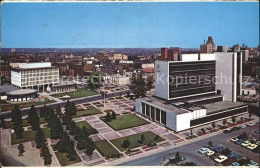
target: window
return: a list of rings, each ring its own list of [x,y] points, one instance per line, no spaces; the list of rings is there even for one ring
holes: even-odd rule
[[[165,125],[166,125],[166,112],[165,111],[161,111],[161,123]]]
[[[156,121],[159,121],[160,123],[160,109],[156,109]]]
[[[154,116],[155,108],[151,106],[151,118],[154,119],[154,118],[155,114]]]
[[[146,116],[150,117],[150,106],[146,104]]]

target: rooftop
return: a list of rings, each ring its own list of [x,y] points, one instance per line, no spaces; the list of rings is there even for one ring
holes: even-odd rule
[[[174,113],[176,115],[181,114],[188,113],[190,112],[183,109],[176,107],[166,101],[163,100],[155,97],[143,97],[145,98],[140,98],[140,100],[145,102],[150,103],[154,105],[164,109],[169,112]]]
[[[8,93],[6,94],[9,95],[24,95],[28,94],[37,93],[37,90],[33,89],[18,89],[20,90],[15,90]]]
[[[235,102],[221,101],[222,102],[218,102],[204,105],[204,108],[205,106],[207,111],[207,115],[209,114],[216,113],[221,111],[230,109],[242,106],[244,106],[247,104],[239,102]]]

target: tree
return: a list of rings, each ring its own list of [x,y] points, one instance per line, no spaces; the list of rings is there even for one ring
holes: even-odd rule
[[[116,119],[116,113],[113,111],[111,115],[112,120],[113,119]]]
[[[24,145],[21,143],[19,143],[18,148],[19,156],[22,156],[25,151],[24,149]]]
[[[213,146],[211,139],[208,143],[208,146],[211,147],[212,147],[212,144]]]
[[[53,139],[58,139],[62,138],[63,128],[59,118],[58,118],[56,114],[55,114],[52,119],[51,119],[49,123],[50,131],[50,137]]]
[[[122,147],[126,149],[127,148],[130,146],[130,142],[128,138],[127,139],[123,141]]]
[[[89,77],[87,82],[88,86],[92,91],[100,87],[102,83],[103,81],[104,83],[104,74],[101,72],[93,72]]]
[[[45,137],[44,132],[40,129],[36,132],[35,137],[35,141],[37,150],[38,149],[40,149],[42,145],[45,141]]]
[[[153,81],[153,77],[152,76],[148,76],[146,83],[147,90],[148,90],[152,89]]]
[[[130,89],[132,90],[135,95],[136,98],[138,98],[142,96],[142,97],[146,96],[146,84],[142,76],[142,74],[138,74],[140,75],[133,75],[131,79]]]
[[[77,111],[77,108],[74,102],[71,102],[68,100],[65,105],[65,114],[69,115],[70,116],[75,116]]]
[[[32,105],[28,113],[28,115],[27,120],[29,124],[30,122],[31,127],[32,125],[32,130],[39,130],[40,128],[40,126],[39,117],[35,108],[34,105]]]
[[[44,165],[50,165],[52,162],[52,156],[46,143],[43,143],[40,150],[41,156],[42,156],[44,161]]]
[[[193,131],[194,130],[190,129],[190,135],[193,136]]]
[[[105,121],[108,122],[112,121],[111,120],[111,116],[110,113],[107,113],[105,117]]]
[[[232,116],[231,118],[233,123],[233,125],[236,121],[236,116]]]
[[[55,111],[56,111],[56,113],[60,118],[62,115],[62,113],[60,105],[58,105]]]
[[[226,125],[227,121],[225,118],[222,122],[224,126]]]
[[[67,133],[68,132],[63,132],[63,135],[61,139],[59,139],[61,140],[57,142],[56,147],[58,152],[63,153],[67,152],[67,147],[69,144],[70,138]]]
[[[6,127],[5,121],[2,115],[0,117],[1,120],[0,121],[1,122],[0,125],[1,128],[5,129]]]
[[[242,122],[243,121],[243,117],[240,117],[240,121]]]
[[[215,122],[212,122],[212,127],[214,130],[216,126]]]
[[[11,112],[11,118],[14,125],[14,132],[16,136],[16,139],[22,139],[22,134],[24,130],[23,131],[22,122],[22,118],[21,111],[19,109],[17,105],[16,104]]]
[[[159,135],[156,135],[154,139],[155,141],[159,140]]]
[[[249,118],[250,119],[252,115],[250,112],[248,112]]]
[[[93,144],[92,140],[88,142],[86,148],[87,149],[83,152],[85,152],[87,156],[91,156],[93,153],[95,149],[94,142]]]
[[[145,140],[145,136],[142,134],[141,137],[140,142],[142,145]]]
[[[204,135],[205,132],[205,129],[203,128],[202,127],[201,131]]]
[[[176,152],[175,156],[175,160],[177,163],[180,159],[180,155],[179,152]]]
[[[237,137],[243,139],[248,139],[248,137],[245,131],[240,135]]]

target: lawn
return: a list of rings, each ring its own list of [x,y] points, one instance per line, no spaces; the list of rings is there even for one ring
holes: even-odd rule
[[[138,126],[142,125],[149,124],[149,122],[139,117],[134,114],[128,114],[124,115],[120,115],[116,117],[117,118],[109,122],[106,122],[110,127],[117,131],[118,130],[126,129],[129,128]],[[102,120],[104,121],[103,118]]]
[[[16,137],[15,133],[12,133],[11,136],[11,145],[14,145],[15,144],[27,142],[34,141],[35,137],[35,135],[36,131],[24,131],[22,134],[23,138],[19,140],[16,139]],[[49,138],[50,136],[50,128],[42,128],[43,131],[45,135],[45,138]]]
[[[84,97],[95,95],[98,93],[91,91],[90,91],[86,89],[82,88],[79,88],[75,91],[64,93],[63,93],[52,95],[54,97],[61,97],[66,95],[71,96],[67,99],[72,99]]]
[[[164,140],[163,138],[159,137],[159,139],[157,141],[153,139],[156,137],[156,134],[153,133],[149,131],[146,132],[137,134],[136,134],[120,138],[112,140],[111,141],[120,151],[124,151],[127,150],[120,145],[122,145],[124,140],[129,139],[130,143],[129,149],[131,149],[139,147],[145,145],[147,145],[152,142],[159,142]],[[138,140],[140,140],[142,134],[144,135],[145,139],[142,145],[140,142],[139,144]]]
[[[76,125],[80,127],[81,129],[84,125],[87,129],[93,128],[88,122],[84,121],[79,121],[81,122],[76,122]]]
[[[93,115],[97,114],[101,114],[103,112],[100,112],[97,108],[96,110],[95,108],[90,110],[78,111],[76,112],[76,116],[73,116],[73,118],[76,118],[84,116]]]
[[[112,155],[116,155],[120,154],[110,143],[105,140],[97,142],[96,141],[95,145],[97,149],[102,155],[102,156],[107,157],[111,156]]]
[[[24,108],[31,107],[31,105],[37,106],[38,105],[47,104],[55,102],[54,100],[49,100],[48,98],[44,98],[45,101],[43,102],[32,102],[34,101],[22,103],[17,104],[19,108],[20,109]],[[1,100],[0,103],[1,112],[8,111],[9,111],[13,110],[14,106],[14,104],[9,103],[5,101]]]
[[[66,158],[67,153],[65,153],[55,152],[55,154],[61,166],[66,166],[71,165],[76,163],[81,162],[81,160],[79,156],[77,155],[76,154],[76,159],[73,161],[69,161],[67,157]]]
[[[12,121],[9,121],[4,124],[6,124],[6,128],[10,128],[13,129],[14,128],[13,123]],[[30,125],[27,121],[27,119],[23,119],[22,121],[22,125],[23,127],[30,126]],[[40,120],[39,118],[40,124],[46,123],[47,122],[43,119],[45,118],[40,118]]]

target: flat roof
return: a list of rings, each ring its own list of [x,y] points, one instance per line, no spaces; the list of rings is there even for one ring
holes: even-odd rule
[[[33,89],[18,89],[20,90],[15,90],[8,93],[6,94],[9,95],[25,95],[35,93],[37,93],[37,90]]]
[[[242,106],[243,106],[247,105],[245,103],[237,102],[221,101],[222,102],[218,102],[209,104],[205,104],[204,107],[206,107],[206,113],[209,114],[215,113],[226,110]]]
[[[162,108],[169,112],[170,112],[176,115],[181,114],[188,113],[190,112],[183,109],[176,107],[166,101],[163,100],[155,97],[145,97],[143,98],[139,98],[142,102],[146,102]]]

